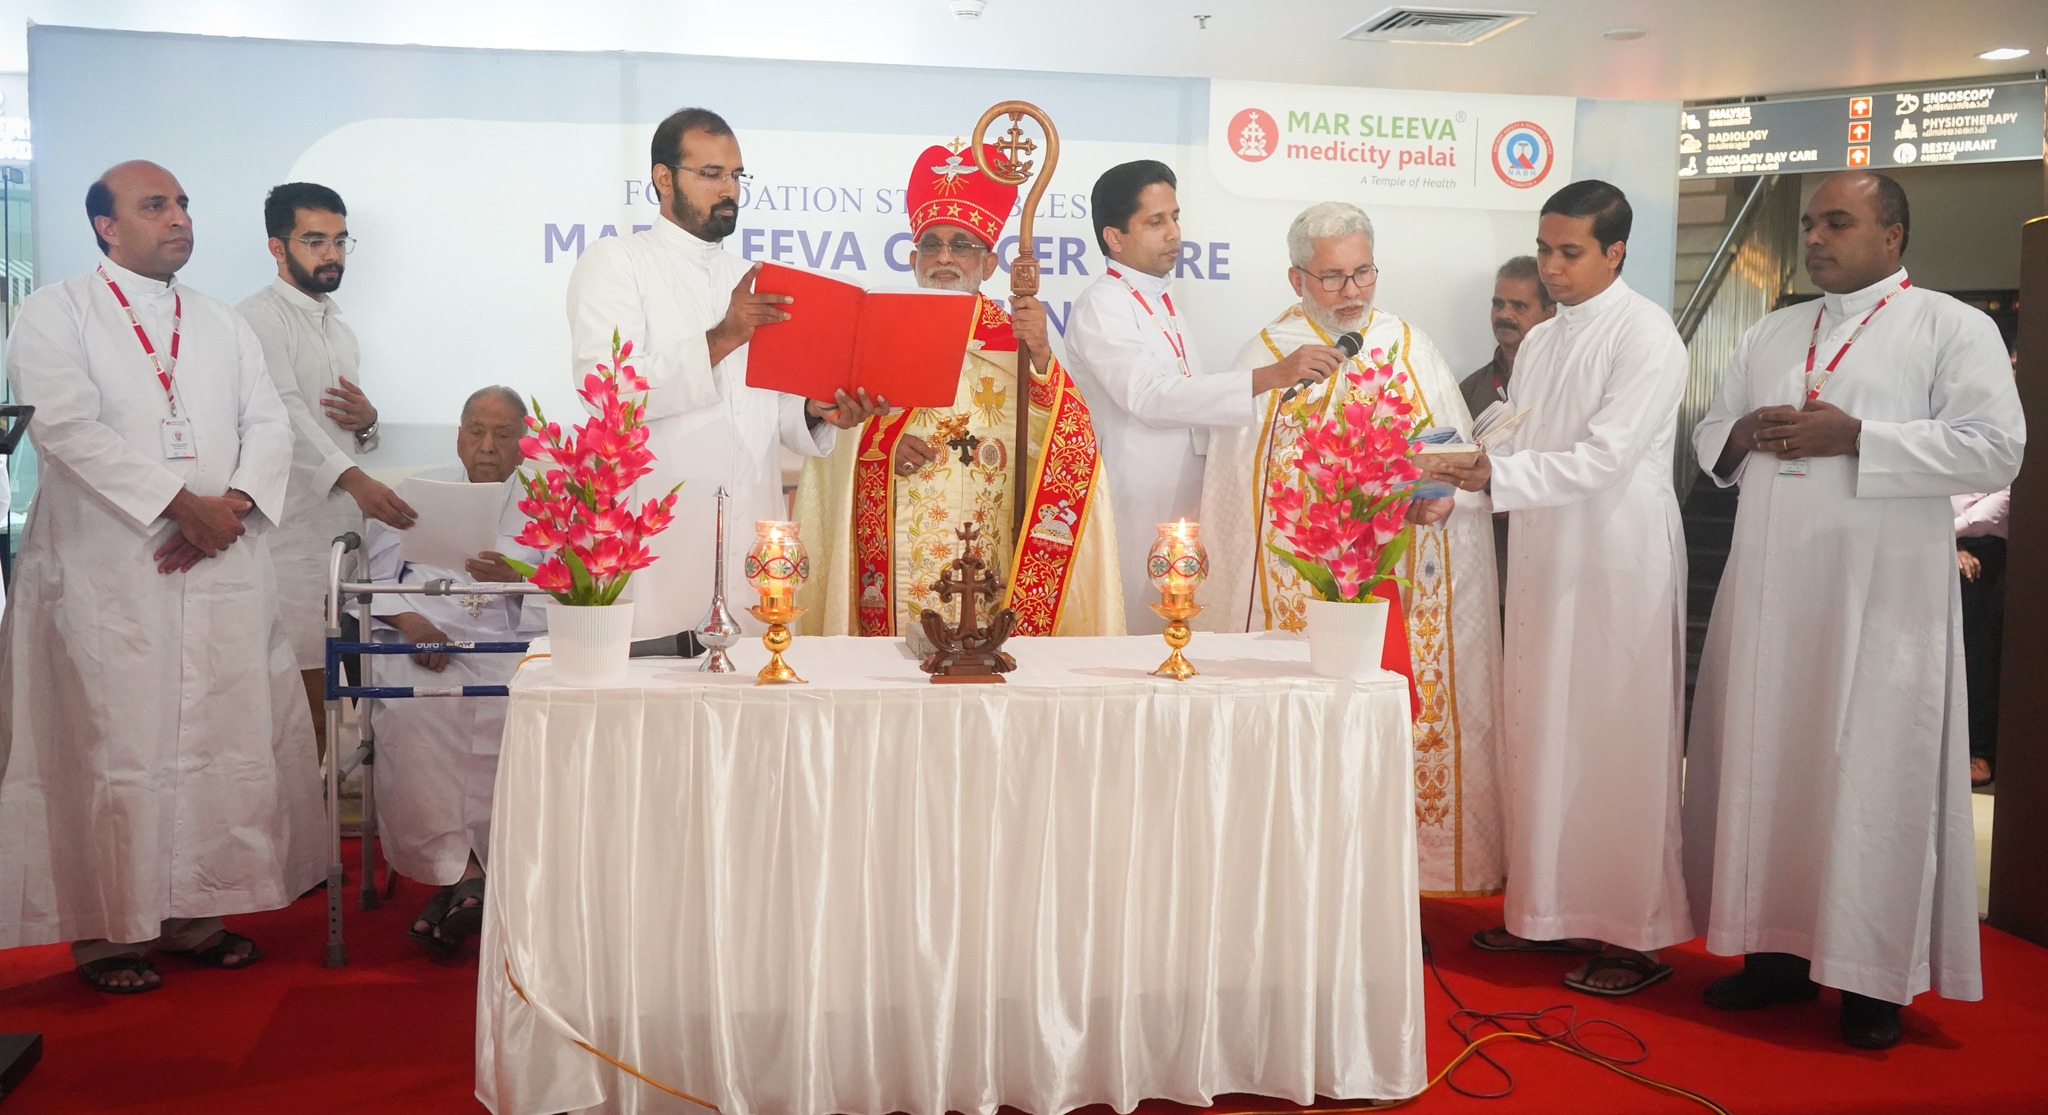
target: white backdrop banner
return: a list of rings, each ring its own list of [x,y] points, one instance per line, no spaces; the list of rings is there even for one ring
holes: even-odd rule
[[[1512,96],[1216,81],[1211,82],[1209,155],[1213,171],[1224,187],[1241,196],[1311,201],[1340,198],[1366,205],[1424,206],[1535,211],[1554,190],[1571,181],[1576,102],[1573,98]]]
[[[321,181],[346,199],[351,232],[362,239],[336,298],[362,341],[362,380],[387,429],[378,466],[405,466],[448,458],[459,404],[478,386],[504,383],[562,415],[574,414],[564,290],[578,256],[602,237],[630,235],[660,219],[649,182],[649,139],[659,119],[682,105],[708,105],[730,120],[751,175],[729,252],[845,274],[871,287],[910,286],[903,196],[913,159],[930,144],[961,137],[985,105],[1020,97],[1042,106],[1059,125],[1064,152],[1034,229],[1053,325],[1063,332],[1073,299],[1102,269],[1089,209],[1093,181],[1112,164],[1159,158],[1178,172],[1185,241],[1175,288],[1207,367],[1224,368],[1243,342],[1296,298],[1287,284],[1286,226],[1307,202],[1345,199],[1365,205],[1376,222],[1380,304],[1429,333],[1457,369],[1478,367],[1492,352],[1487,309],[1495,267],[1533,248],[1536,206],[1575,173],[1615,180],[1638,204],[1628,277],[1653,298],[1669,289],[1677,187],[1665,144],[1649,151],[1641,136],[1667,137],[1675,105],[1351,90],[1169,79],[624,54],[474,50],[214,38],[37,26],[30,31],[39,281],[85,272],[97,256],[78,199],[108,165],[145,157],[170,167],[194,199],[196,253],[180,278],[232,303],[274,278],[260,216],[264,193],[282,181]],[[1232,118],[1251,107],[1275,114],[1269,157],[1248,163],[1220,135]],[[1386,174],[1288,156],[1289,146],[1360,142],[1389,159]],[[1531,169],[1529,186],[1507,185],[1486,161],[1493,146]],[[1455,169],[1457,188],[1376,183],[1371,178],[1434,179]],[[1530,124],[1531,146],[1496,139],[1517,120]],[[985,288],[1006,295],[1001,272]]]

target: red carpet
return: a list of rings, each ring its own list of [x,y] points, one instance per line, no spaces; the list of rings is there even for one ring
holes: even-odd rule
[[[0,1031],[39,1030],[45,1035],[45,1057],[0,1115],[482,1111],[472,1096],[475,955],[445,966],[426,959],[403,931],[428,889],[402,881],[395,901],[374,912],[356,911],[354,886],[348,892],[349,967],[323,968],[324,897],[317,894],[283,910],[231,921],[265,947],[267,959],[248,972],[217,972],[162,958],[163,991],[118,999],[93,992],[76,979],[63,946],[0,951]],[[1906,1040],[1885,1054],[1851,1050],[1834,1037],[1835,999],[1735,1016],[1707,1010],[1699,989],[1736,965],[1691,946],[1670,951],[1676,976],[1634,999],[1607,1002],[1567,991],[1556,982],[1573,958],[1480,953],[1464,942],[1472,931],[1499,921],[1499,901],[1424,901],[1424,925],[1446,979],[1470,1008],[1527,1011],[1569,1002],[1582,1020],[1605,1017],[1625,1025],[1649,1043],[1650,1055],[1635,1071],[1705,1094],[1737,1113],[2048,1113],[2048,952],[1992,930],[1983,934],[1987,1000],[1970,1005],[1925,997],[1904,1013]],[[1405,1109],[1414,1112],[1570,1112],[1576,1115],[1651,1115],[1705,1110],[1679,1097],[1661,1094],[1554,1049],[1494,1042],[1517,1087],[1504,1101],[1475,1100],[1438,1087]],[[1451,1006],[1432,980],[1427,985],[1431,1071],[1455,1056],[1459,1045],[1443,1022]],[[1496,1090],[1502,1082],[1487,1067],[1467,1063],[1458,1079],[1475,1090]],[[1230,1097],[1218,1107],[1227,1111],[1286,1109],[1248,1097]],[[1147,1104],[1148,1115],[1184,1115],[1186,1108]],[[1595,1032],[1587,1038],[1598,1049],[1620,1048]]]

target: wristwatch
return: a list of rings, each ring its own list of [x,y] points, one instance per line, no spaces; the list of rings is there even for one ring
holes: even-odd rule
[[[377,449],[379,438],[379,423],[374,421],[368,425],[356,431],[354,437],[359,450],[367,452]]]

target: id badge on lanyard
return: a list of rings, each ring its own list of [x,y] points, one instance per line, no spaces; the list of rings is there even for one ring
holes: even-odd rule
[[[103,266],[96,270],[125,314],[165,395],[169,416],[160,421],[160,434],[163,456],[170,461],[196,459],[196,441],[190,418],[180,413],[174,386],[174,377],[181,344],[182,324],[182,294],[175,294],[168,362],[161,358],[124,293]]]

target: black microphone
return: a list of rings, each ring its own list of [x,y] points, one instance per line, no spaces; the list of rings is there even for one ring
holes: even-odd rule
[[[1348,359],[1356,357],[1362,348],[1363,340],[1361,331],[1351,331],[1338,336],[1332,343]],[[1305,378],[1296,385],[1286,390],[1282,396],[1282,402],[1292,401],[1301,391],[1319,381],[1312,378]]]

